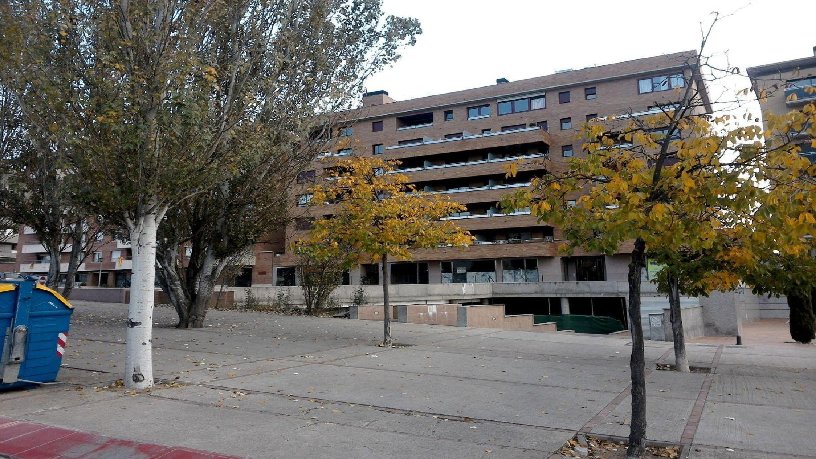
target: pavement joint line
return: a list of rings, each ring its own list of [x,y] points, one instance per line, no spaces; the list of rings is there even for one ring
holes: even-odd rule
[[[723,348],[723,345],[719,345],[712,360],[710,372],[707,373],[697,398],[694,404],[680,439],[680,443],[687,447],[691,446],[702,418],[704,408],[710,391],[717,365],[719,364]]]
[[[549,431],[570,433],[575,431],[570,429],[529,424],[515,422],[465,416],[453,415],[416,410],[412,410],[365,403],[357,403],[339,400],[326,399],[307,395],[287,394],[266,391],[254,389],[238,389],[229,387],[209,385],[201,385],[204,387],[215,390],[234,391],[239,390],[244,393],[249,394],[257,394],[289,399],[294,398],[321,403],[370,408],[382,412],[391,414],[412,415],[420,415],[424,417],[443,419],[459,422],[478,422],[489,424],[507,425],[537,429],[541,429]],[[158,397],[184,402],[188,401],[155,395]],[[202,402],[189,401],[189,403],[198,404],[202,404],[206,406],[213,406]],[[295,417],[299,416],[281,413],[282,415]],[[259,413],[264,411],[257,410]],[[335,423],[337,424],[346,425],[341,423]]]
[[[421,415],[421,417],[437,419],[440,421],[469,422],[487,424],[507,425],[559,433],[574,434],[573,430],[560,428],[486,419],[441,414],[366,404],[330,400],[291,394],[281,394],[263,391],[240,389],[247,394],[261,394],[289,399],[295,397],[301,400],[311,400],[319,403],[352,406],[372,409],[388,414],[405,415]],[[393,433],[427,439],[428,434],[411,432],[396,429],[392,430],[380,428],[377,420],[368,421],[362,425],[350,423],[315,419],[304,414],[294,414],[241,407],[242,411],[280,416],[302,420],[308,423],[302,426],[297,429],[320,424],[329,424],[384,433]],[[218,406],[210,403],[169,397],[151,392],[149,396],[191,405],[211,408],[228,409],[234,409],[226,406]],[[468,441],[475,444],[486,446],[495,446],[515,450],[544,452],[548,454],[549,450],[477,441]],[[435,437],[435,439],[457,442],[463,442],[462,438],[442,436]],[[239,390],[231,388],[205,385],[207,389],[230,391]],[[315,409],[311,409],[305,413],[312,413]]]
[[[813,456],[806,456],[797,454],[787,453],[782,454],[778,451],[769,451],[753,449],[748,449],[719,445],[713,445],[701,443],[693,443],[690,445],[684,445],[685,447],[684,451],[690,452],[692,448],[696,447],[711,448],[709,449],[724,450],[726,447],[734,450],[730,457],[739,457],[737,454],[745,452],[750,453],[760,453],[768,457],[783,457],[786,459],[813,459]]]
[[[469,381],[492,382],[506,384],[540,387],[561,388],[569,388],[576,389],[576,388],[569,386],[550,384],[543,384],[519,381],[512,381],[499,379],[495,379],[471,377],[465,377],[453,375],[448,375],[436,373],[431,373],[426,371],[426,374],[432,376],[460,380],[465,379]],[[367,370],[389,372],[407,374],[417,374],[417,371],[412,371],[393,369],[367,367],[351,365],[343,365],[329,362],[327,363],[315,363],[318,365],[323,364],[343,368],[351,368],[361,370]],[[577,389],[584,391],[605,394],[615,393],[607,390],[594,389]],[[422,370],[428,370],[427,368]]]
[[[631,392],[632,385],[631,382],[603,408],[577,431],[583,433],[590,433],[595,428],[610,414],[614,411]],[[644,370],[644,380],[649,377],[654,370],[654,368],[650,366]],[[659,361],[665,358],[671,353],[673,349],[669,348],[656,360]]]
[[[58,437],[54,438],[39,445],[33,446],[23,451],[16,453],[16,455],[23,455],[27,452],[36,449],[41,448],[41,447],[55,443],[77,433],[78,432],[68,429],[64,429],[66,433]],[[51,427],[49,426],[44,426],[44,428]],[[22,422],[27,422],[26,420]]]

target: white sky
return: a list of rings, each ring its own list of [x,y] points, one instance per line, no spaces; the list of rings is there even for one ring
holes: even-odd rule
[[[710,24],[712,11],[734,14],[718,23],[708,47],[708,53],[723,60],[725,56],[743,71],[747,67],[811,56],[816,45],[816,28],[812,26],[816,13],[816,0],[687,0],[683,1],[597,0],[548,1],[544,0],[383,0],[386,14],[417,17],[424,30],[414,47],[404,49],[400,60],[392,67],[370,78],[365,85],[369,91],[385,89],[396,101],[494,84],[497,77],[505,77],[512,81],[549,74],[561,69],[574,69],[699,48],[702,24]]]

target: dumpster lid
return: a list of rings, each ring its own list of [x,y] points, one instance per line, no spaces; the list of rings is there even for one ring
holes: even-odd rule
[[[0,283],[0,293],[17,290],[16,289],[16,285],[15,284],[5,283]]]
[[[68,308],[73,309],[73,307],[61,294],[54,290],[41,284],[37,283],[34,288],[52,293],[60,302],[61,302]]]

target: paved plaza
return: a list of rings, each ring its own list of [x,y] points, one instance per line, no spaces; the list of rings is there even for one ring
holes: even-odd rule
[[[2,427],[2,419],[67,429],[125,441],[244,457],[439,458],[547,458],[579,430],[602,435],[627,436],[629,428],[629,340],[568,333],[535,333],[394,323],[395,349],[380,348],[382,323],[341,319],[279,316],[265,313],[212,311],[203,330],[175,330],[172,308],[156,308],[153,346],[155,375],[162,382],[148,393],[133,394],[114,384],[123,366],[126,306],[78,302],[58,384],[28,390],[0,393],[0,453],[13,449],[18,457],[29,457],[19,448],[26,436],[14,436]],[[816,346],[790,343],[752,344],[748,339],[745,346],[711,343],[689,344],[691,365],[713,368],[713,373],[682,374],[655,369],[658,362],[672,363],[671,342],[646,343],[648,439],[685,444],[685,458],[816,457],[811,437],[816,423]]]

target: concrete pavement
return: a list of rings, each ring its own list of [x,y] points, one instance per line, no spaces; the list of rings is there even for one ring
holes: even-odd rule
[[[627,436],[629,417],[629,340],[567,333],[534,333],[393,323],[393,335],[401,347],[385,349],[376,346],[383,330],[380,322],[212,311],[203,330],[175,330],[173,309],[162,307],[156,309],[154,337],[154,374],[162,383],[148,393],[134,394],[114,385],[124,362],[125,306],[79,303],[75,313],[59,385],[0,394],[0,416],[132,441],[249,457],[405,457],[473,458],[518,457],[547,458],[579,430],[602,435]],[[671,342],[646,342],[649,440],[686,443],[685,458],[816,457],[809,440],[816,417],[816,346],[785,343],[739,346],[695,343],[688,348],[692,365],[714,368],[714,373],[681,374],[655,370],[655,362],[672,362]]]

